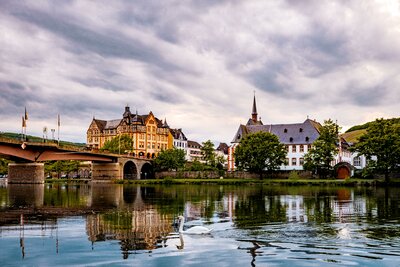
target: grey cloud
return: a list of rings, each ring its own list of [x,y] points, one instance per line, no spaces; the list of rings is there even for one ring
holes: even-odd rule
[[[75,81],[87,87],[98,87],[115,92],[124,91],[131,91],[130,87],[124,87],[114,83],[105,79],[95,78],[71,78],[71,80]]]
[[[46,13],[42,11],[25,8],[10,12],[16,17],[27,22],[32,23],[53,33],[71,42],[74,51],[79,53],[82,48],[105,57],[115,57],[125,59],[133,59],[141,61],[166,70],[175,70],[180,69],[176,64],[166,61],[160,53],[137,39],[123,35],[117,31],[110,31],[101,33],[75,24],[64,17],[59,16],[57,17],[52,14]]]
[[[383,104],[386,100],[386,96],[388,92],[388,88],[383,85],[379,85],[374,87],[362,88],[352,83],[347,90],[343,98],[358,106],[371,107],[377,106]]]

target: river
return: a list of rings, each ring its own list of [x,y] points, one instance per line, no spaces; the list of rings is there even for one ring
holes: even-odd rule
[[[356,188],[305,186],[299,187],[265,186],[173,185],[151,186],[95,184],[47,184],[43,185],[9,185],[0,187],[0,266],[206,266],[400,266],[400,189],[365,187]],[[183,215],[186,221],[184,229],[199,225],[212,229],[211,234],[203,235],[178,234],[177,216]]]

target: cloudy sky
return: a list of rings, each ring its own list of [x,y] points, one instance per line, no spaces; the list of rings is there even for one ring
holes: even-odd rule
[[[26,105],[29,114],[28,133],[41,136],[43,127],[57,128],[57,113],[61,114],[61,139],[85,142],[87,129],[93,117],[106,120],[120,118],[127,104],[142,115],[151,111],[161,119],[166,118],[171,127],[182,128],[189,139],[201,142],[208,139],[230,143],[240,123],[245,123],[250,116],[254,90],[257,98],[258,113],[264,123],[294,123],[304,121],[308,116],[321,122],[329,118],[336,119],[343,129],[381,117],[400,117],[400,9],[398,0],[366,1],[275,0],[189,1],[166,0],[158,1],[27,1],[1,0],[0,5],[0,131],[20,132],[22,116]]]

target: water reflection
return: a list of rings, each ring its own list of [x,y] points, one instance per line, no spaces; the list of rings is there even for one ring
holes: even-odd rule
[[[0,188],[0,234],[14,231],[18,232],[21,254],[24,258],[27,252],[33,253],[31,248],[27,249],[26,236],[30,236],[37,230],[43,236],[53,237],[57,232],[57,241],[52,243],[58,249],[58,226],[63,219],[73,216],[83,216],[86,242],[95,253],[104,245],[116,240],[122,259],[129,259],[133,253],[158,250],[183,252],[195,249],[206,250],[214,245],[218,249],[223,249],[224,241],[235,242],[236,250],[248,252],[251,257],[247,262],[254,266],[264,259],[275,260],[279,258],[292,259],[323,260],[345,263],[344,255],[350,254],[359,258],[366,258],[371,251],[375,260],[384,258],[382,249],[375,249],[384,246],[390,246],[389,256],[400,255],[399,241],[400,207],[400,188],[325,188],[319,187],[201,186],[131,186],[100,184],[69,185],[65,184],[47,184],[45,185],[10,185],[6,188]],[[175,218],[183,214],[188,226],[205,225],[213,230],[210,237],[188,237],[180,235],[173,223]],[[356,251],[347,254],[345,250]]]

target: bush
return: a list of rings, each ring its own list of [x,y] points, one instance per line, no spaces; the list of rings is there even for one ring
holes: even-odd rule
[[[298,173],[297,171],[291,171],[289,174],[288,179],[291,180],[297,180],[301,178]]]

